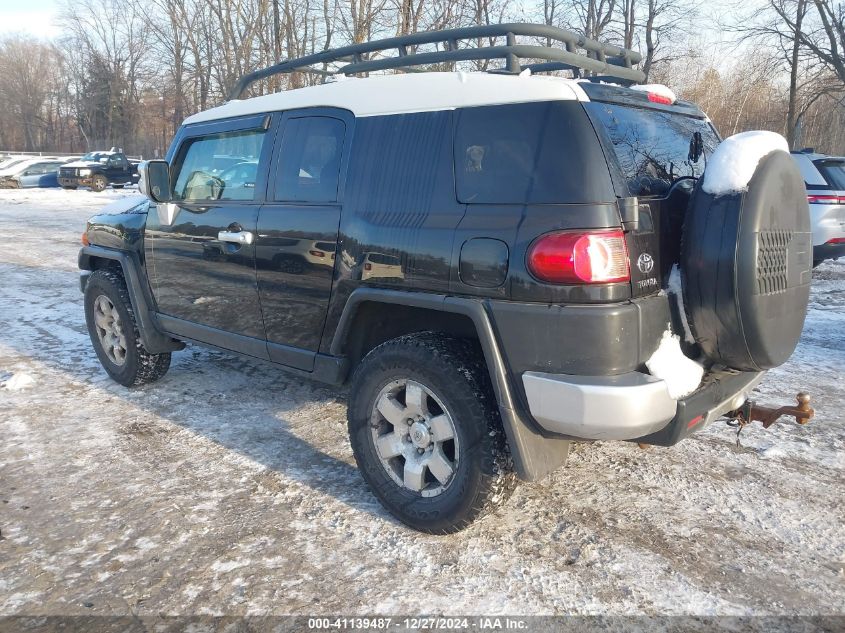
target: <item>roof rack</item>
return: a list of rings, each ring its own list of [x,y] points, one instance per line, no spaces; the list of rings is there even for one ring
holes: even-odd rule
[[[357,74],[390,69],[411,69],[416,66],[449,62],[502,59],[505,63],[504,67],[490,72],[516,74],[529,68],[534,73],[561,70],[571,70],[580,78],[582,70],[629,83],[645,82],[645,73],[632,67],[641,61],[641,55],[635,51],[599,42],[570,31],[547,25],[524,23],[481,25],[437,31],[428,31],[393,37],[328,50],[283,62],[245,75],[239,79],[229,95],[229,99],[239,99],[248,86],[256,81],[277,75],[298,72],[316,73],[324,76]],[[460,48],[459,41],[464,40],[505,36],[507,44],[482,47]],[[516,36],[535,37],[562,43],[564,48],[516,43]],[[424,44],[445,44],[444,51],[418,53],[412,48]],[[383,52],[396,49],[397,55],[375,59],[363,59],[366,54]],[[312,68],[317,64],[327,65],[338,62],[347,62],[335,70]],[[520,60],[541,60],[523,65]]]

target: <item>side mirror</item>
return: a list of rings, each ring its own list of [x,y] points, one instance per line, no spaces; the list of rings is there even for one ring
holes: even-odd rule
[[[163,160],[142,161],[138,166],[139,178],[138,186],[141,193],[145,195],[153,201],[159,203],[168,203],[173,199],[170,181],[170,172],[168,163]]]

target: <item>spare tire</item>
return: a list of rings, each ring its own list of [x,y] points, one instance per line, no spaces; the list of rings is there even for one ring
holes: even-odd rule
[[[762,157],[745,192],[716,195],[704,192],[701,178],[693,193],[684,223],[680,263],[685,307],[692,334],[705,355],[714,362],[742,371],[761,371],[781,365],[792,355],[802,330],[809,298],[812,257],[812,244],[808,204],[803,179],[795,162],[787,152],[777,150]]]

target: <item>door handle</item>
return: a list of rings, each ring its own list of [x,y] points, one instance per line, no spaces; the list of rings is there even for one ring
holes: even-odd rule
[[[218,240],[221,241],[244,245],[251,245],[254,240],[254,235],[252,232],[244,231],[235,232],[227,231],[220,231],[218,234]]]

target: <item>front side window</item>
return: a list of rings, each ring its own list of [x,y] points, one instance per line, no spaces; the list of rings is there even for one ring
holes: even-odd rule
[[[276,178],[275,199],[281,201],[328,203],[337,201],[340,164],[346,127],[343,121],[328,117],[302,117],[290,119],[285,125]]]
[[[217,134],[187,140],[187,147],[182,149],[175,176],[174,197],[179,200],[192,201],[251,201],[255,199],[255,193],[259,160],[266,134],[264,129],[251,130]],[[237,157],[232,166],[223,170],[219,169],[219,156]]]
[[[26,171],[23,175],[39,175],[43,174],[47,172],[46,165],[44,164],[32,164]]]

